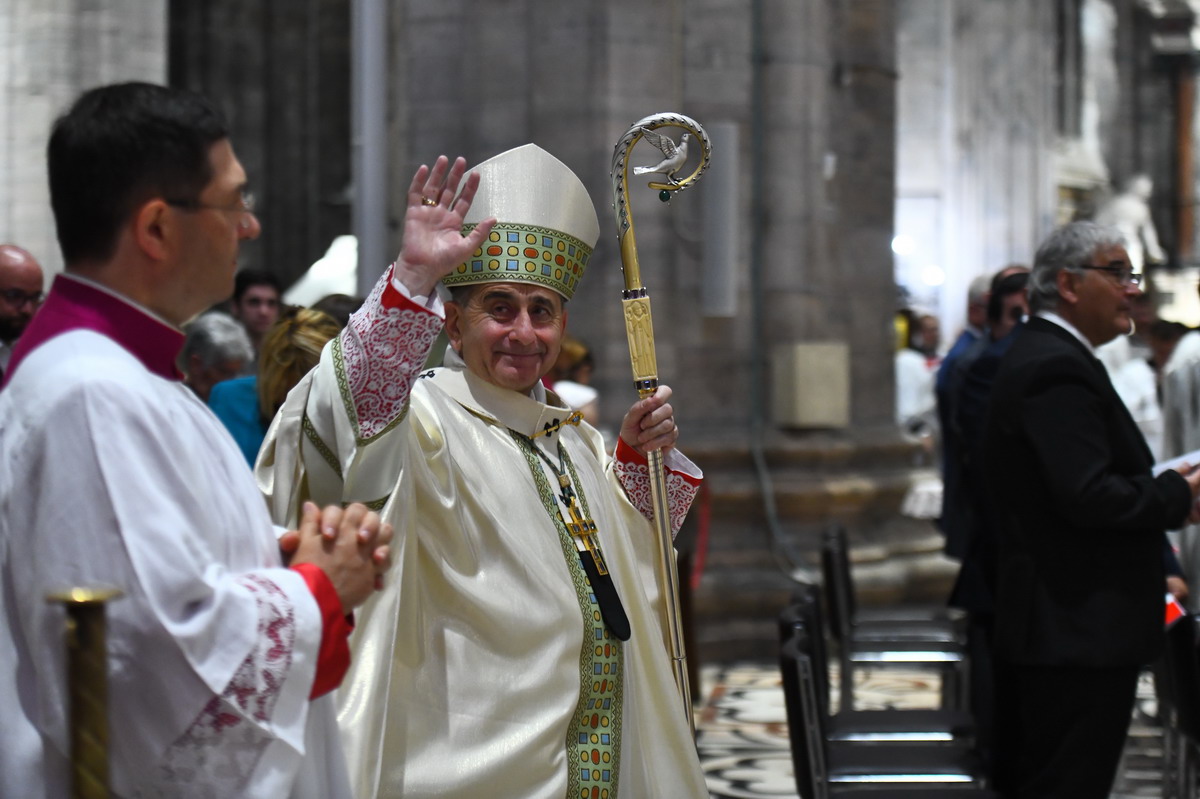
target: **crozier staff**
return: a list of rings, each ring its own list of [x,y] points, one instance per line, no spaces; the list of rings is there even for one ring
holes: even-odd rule
[[[711,156],[711,143],[707,134],[694,120],[681,114],[661,113],[638,120],[626,132],[615,146],[610,174],[625,288],[622,299],[634,384],[640,398],[647,398],[658,392],[659,384],[649,290],[642,281],[628,188],[629,155],[637,142],[644,138],[660,150],[665,157],[658,165],[634,167],[634,175],[663,174],[667,182],[650,182],[649,187],[659,190],[659,198],[668,202],[674,192],[684,190],[695,182],[708,166]],[[648,455],[648,473],[651,489],[652,520],[658,542],[657,570],[659,583],[665,599],[664,622],[667,633],[667,650],[684,712],[690,727],[694,727],[692,705],[681,621],[677,567],[673,539],[676,529],[670,526],[670,507],[662,453],[655,451]],[[700,159],[690,175],[681,179],[676,177],[687,163],[688,141],[694,136],[701,147]],[[677,127],[685,130],[678,144],[655,129]]]

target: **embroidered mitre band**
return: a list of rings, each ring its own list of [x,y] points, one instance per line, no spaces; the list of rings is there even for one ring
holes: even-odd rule
[[[442,282],[448,287],[493,282],[528,282],[543,285],[570,299],[579,285],[600,233],[595,209],[584,185],[566,165],[535,144],[526,144],[495,156],[473,168],[482,179],[463,226],[464,235],[489,216],[498,219],[486,242]]]

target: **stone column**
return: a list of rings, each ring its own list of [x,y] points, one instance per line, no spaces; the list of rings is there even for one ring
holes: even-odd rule
[[[768,1],[762,3],[762,51],[759,60],[764,99],[761,118],[763,154],[762,219],[751,221],[751,229],[761,236],[766,343],[771,347],[803,342],[847,342],[850,347],[851,388],[850,415],[853,425],[889,424],[892,416],[892,317],[894,297],[890,249],[894,196],[895,54],[892,3],[832,0]]]
[[[214,101],[226,114],[235,151],[246,169],[258,203],[263,232],[257,241],[245,243],[239,253],[240,266],[268,269],[288,285],[321,256],[336,236],[352,233],[350,217],[350,0],[172,0],[170,11],[170,84],[200,91]]]
[[[895,3],[891,0],[840,0],[836,3],[833,87],[828,121],[829,150],[834,160],[825,175],[831,196],[827,269],[813,272],[809,287],[832,299],[819,303],[827,315],[821,322],[834,338],[849,341],[851,354],[851,423],[889,428],[894,417],[893,313],[896,295],[891,248],[894,226],[896,183],[896,128],[897,88]]]
[[[7,0],[0,4],[0,242],[13,242],[30,251],[50,274],[61,271],[62,264],[49,203],[45,151],[51,124],[84,89],[125,79],[162,83],[166,78],[166,3],[161,0]]]

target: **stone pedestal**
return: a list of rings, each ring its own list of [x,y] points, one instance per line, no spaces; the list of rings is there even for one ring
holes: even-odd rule
[[[864,605],[892,605],[902,603],[945,604],[958,567],[941,554],[943,539],[931,522],[902,516],[902,503],[915,481],[932,475],[920,449],[888,427],[859,428],[845,433],[778,437],[764,452],[771,477],[764,485],[742,441],[731,438],[723,442],[711,441],[689,448],[689,453],[706,472],[709,508],[698,506],[688,524],[707,523],[708,534],[703,575],[694,597],[696,640],[694,656],[702,663],[774,658],[777,648],[775,617],[789,602],[797,581],[820,582],[820,538],[829,524],[840,524],[847,530],[859,600]],[[762,500],[769,489],[779,518],[778,538],[770,532]]]

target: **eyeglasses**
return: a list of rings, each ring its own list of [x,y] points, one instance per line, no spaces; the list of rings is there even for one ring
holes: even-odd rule
[[[19,308],[28,303],[38,306],[43,302],[45,295],[43,291],[33,292],[26,292],[22,290],[13,288],[0,290],[0,296],[9,304],[14,307]]]
[[[237,206],[222,206],[203,203],[195,200],[171,199],[165,197],[165,202],[169,205],[191,211],[204,210],[212,210],[239,215],[238,222],[239,228],[248,224],[248,216],[255,212],[256,204],[256,197],[251,192],[241,192]]]
[[[1136,287],[1140,286],[1143,280],[1143,275],[1139,273],[1135,273],[1131,267],[1117,263],[1102,266],[1096,265],[1084,265],[1080,268],[1084,269],[1104,272],[1115,278],[1118,283],[1124,287]]]

